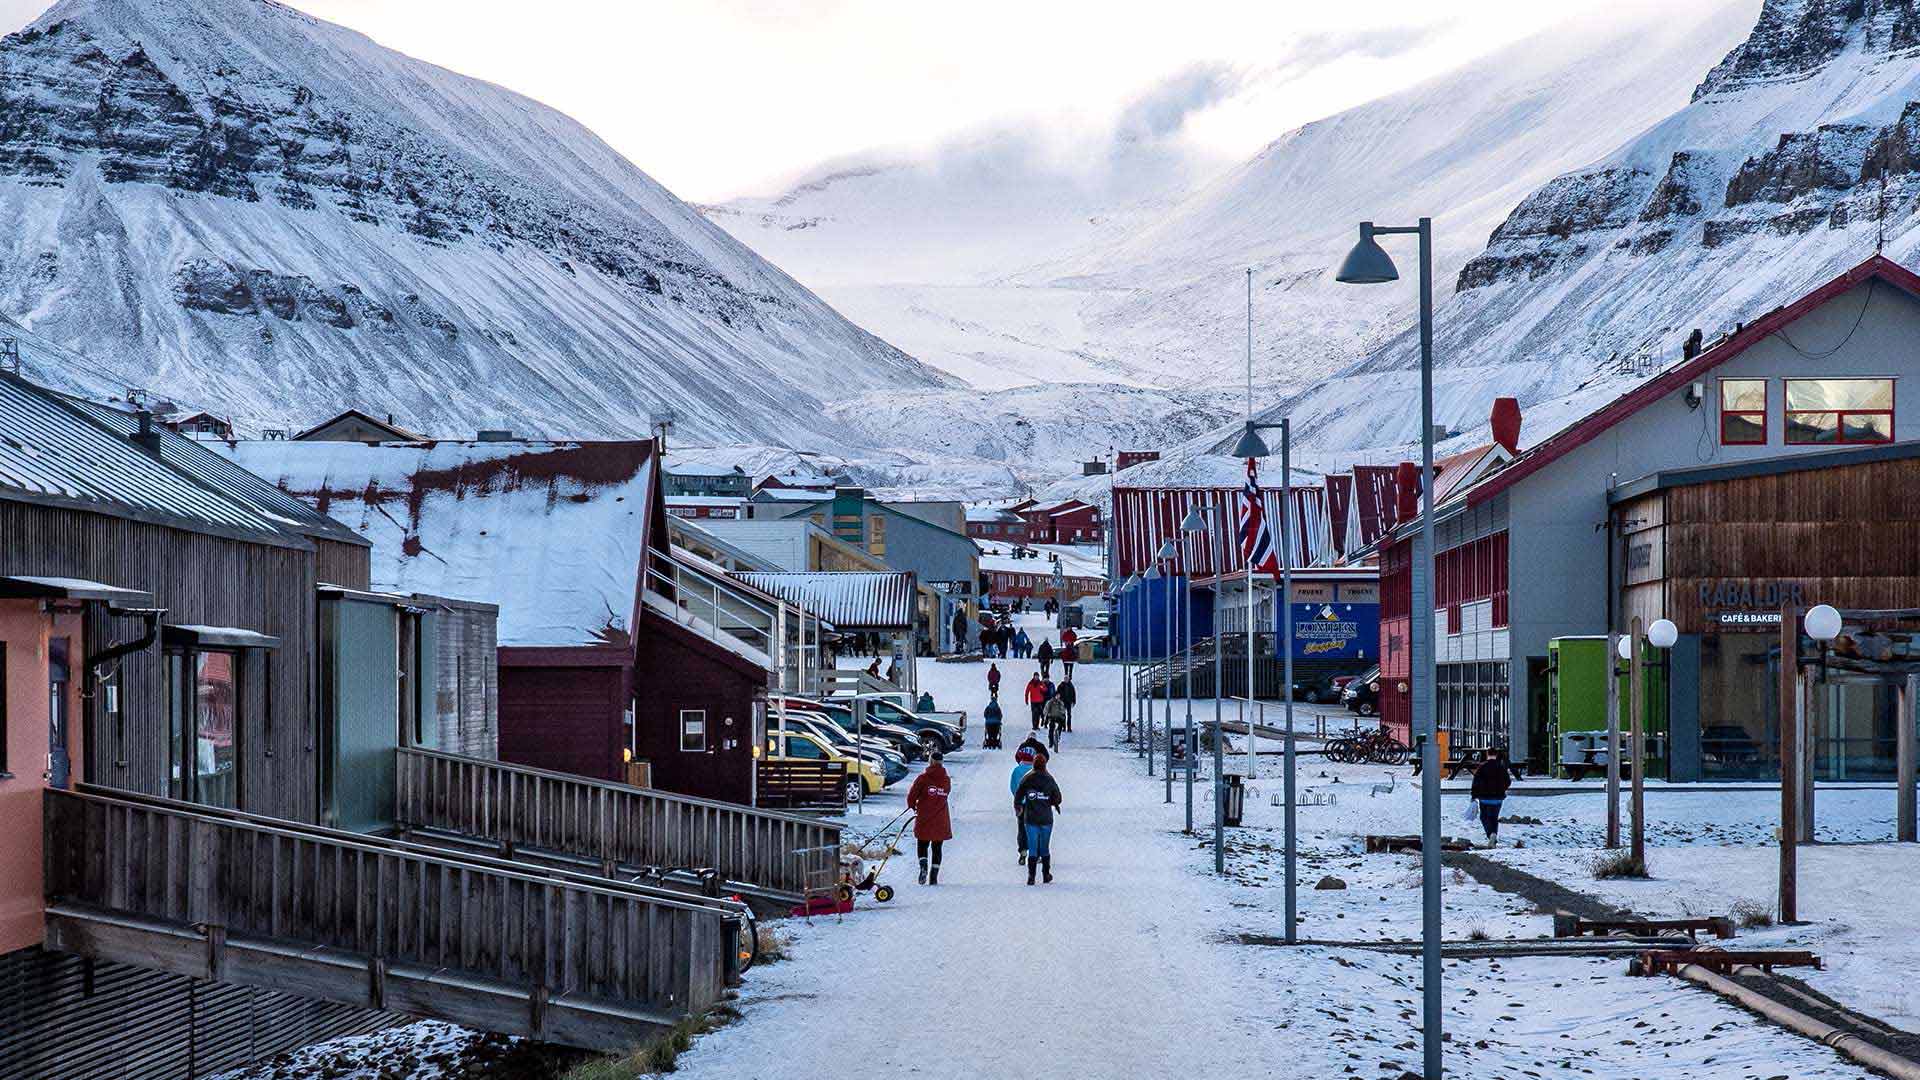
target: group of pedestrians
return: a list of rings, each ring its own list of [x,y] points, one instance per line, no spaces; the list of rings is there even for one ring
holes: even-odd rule
[[[1027,885],[1054,882],[1050,839],[1062,801],[1061,788],[1048,766],[1063,731],[1071,731],[1072,709],[1077,697],[1068,668],[1057,686],[1045,670],[1033,674],[1025,692],[1032,709],[1032,730],[1015,750],[1015,762],[1009,781],[1016,823],[1016,841],[1020,865],[1027,868]],[[926,770],[916,778],[907,795],[907,808],[913,813],[919,883],[930,887],[939,885],[944,844],[954,837],[950,809],[951,779],[944,767],[944,754],[935,751]],[[989,701],[983,713],[985,749],[1000,749],[1004,718],[998,697],[1003,675],[997,664],[990,662],[986,675]],[[1044,723],[1048,740],[1042,744],[1038,732]]]

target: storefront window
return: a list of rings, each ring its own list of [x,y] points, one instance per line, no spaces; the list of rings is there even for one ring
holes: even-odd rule
[[[238,800],[237,707],[237,657],[234,653],[208,651],[195,653],[194,748],[195,786],[194,801],[211,806],[236,807]]]
[[[1834,444],[1887,442],[1893,439],[1894,383],[1892,379],[1788,379],[1786,383],[1786,441],[1791,444]]]
[[[1721,442],[1728,445],[1763,444],[1767,441],[1766,420],[1767,384],[1765,379],[1724,379],[1720,381],[1721,397]]]
[[[1816,778],[1824,780],[1888,780],[1895,779],[1898,695],[1894,687],[1875,683],[1832,682],[1815,686],[1810,705],[1810,722],[1814,733]]]

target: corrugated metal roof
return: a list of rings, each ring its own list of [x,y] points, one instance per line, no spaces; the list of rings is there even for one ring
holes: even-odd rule
[[[0,376],[0,492],[28,501],[49,503],[288,546],[310,546],[286,521],[277,520],[207,486],[152,455],[64,397],[11,376]]]
[[[363,545],[367,542],[345,525],[325,515],[261,477],[249,472],[227,457],[194,440],[156,426],[160,457],[168,464],[262,515],[307,534],[337,541]],[[81,399],[66,398],[66,403],[125,438],[138,431],[138,416],[117,408]]]
[[[372,581],[377,589],[478,599],[499,604],[498,641],[503,646],[575,646],[628,641],[636,615],[645,547],[667,541],[649,536],[659,496],[654,486],[650,440],[587,443],[441,442],[372,445],[321,441],[242,442],[227,448],[236,460],[373,542]]]
[[[801,605],[843,630],[909,630],[914,626],[915,604],[915,585],[912,573],[848,571],[844,572],[795,572],[779,573],[739,572],[732,575],[740,580]]]

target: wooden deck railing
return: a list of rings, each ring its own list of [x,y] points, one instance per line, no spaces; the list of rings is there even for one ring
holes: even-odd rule
[[[807,887],[807,875],[840,844],[841,827],[810,818],[638,788],[568,774],[412,748],[399,750],[397,816],[402,828],[446,831],[515,848],[543,849],[588,859],[608,867],[712,868],[731,891],[783,900],[800,900]]]
[[[313,827],[275,828],[256,819],[197,812],[191,805],[49,789],[45,797],[45,862],[50,947],[224,981],[260,985],[595,1048],[619,1048],[645,1041],[650,1028],[705,1009],[720,998],[726,977],[722,940],[732,921],[724,908],[436,856]]]

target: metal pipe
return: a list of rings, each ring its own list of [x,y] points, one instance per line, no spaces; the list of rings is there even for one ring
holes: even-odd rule
[[[1916,841],[1916,793],[1915,718],[1916,689],[1920,684],[1920,676],[1908,675],[1899,685],[1896,715],[1897,736],[1896,740],[1897,818],[1897,840],[1910,843]]]
[[[1686,963],[1675,970],[1679,976],[1713,991],[1794,1032],[1828,1046],[1859,1063],[1902,1080],[1920,1080],[1920,1063],[1888,1051],[1861,1037],[1821,1021],[1788,1005],[1699,965]],[[1755,973],[1758,969],[1743,965],[1732,970],[1744,973]]]
[[[1171,679],[1174,635],[1174,598],[1172,591],[1174,576],[1170,573],[1161,579],[1167,590],[1164,597],[1165,605],[1166,654],[1162,669],[1164,706],[1163,711],[1166,741],[1163,775],[1165,790],[1164,804],[1172,804],[1172,710]]]
[[[1219,615],[1220,580],[1224,578],[1224,546],[1216,546],[1216,553],[1222,557],[1214,559],[1216,572],[1213,647],[1215,663],[1214,685],[1215,711],[1215,728],[1213,738],[1214,799],[1215,821],[1214,852],[1216,874],[1224,874],[1224,807],[1223,698],[1224,694],[1223,671],[1223,645]],[[1214,515],[1223,540],[1225,536],[1227,507],[1223,502],[1214,504]]]
[[[1778,886],[1781,922],[1789,924],[1797,923],[1797,765],[1796,730],[1795,717],[1802,684],[1798,668],[1798,645],[1800,612],[1795,605],[1788,603],[1782,606],[1778,688],[1778,715],[1780,747],[1781,793]]]
[[[1621,638],[1610,625],[1606,643],[1605,669],[1607,673],[1606,690],[1607,740],[1606,792],[1607,798],[1605,847],[1613,849],[1620,847],[1620,784],[1621,776],[1619,762],[1621,747],[1619,716],[1619,668],[1618,649]]]
[[[1184,612],[1183,649],[1183,675],[1186,703],[1185,727],[1182,739],[1185,770],[1185,832],[1191,834],[1193,830],[1193,812],[1195,756],[1197,750],[1192,707],[1193,701],[1192,679],[1193,675],[1192,590],[1190,577],[1184,581],[1182,591]]]

